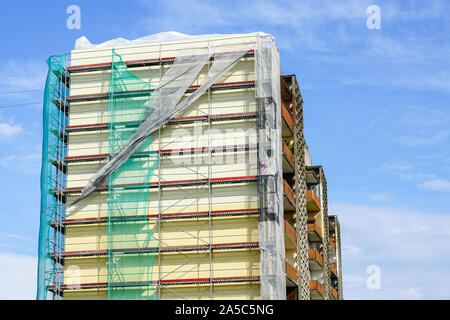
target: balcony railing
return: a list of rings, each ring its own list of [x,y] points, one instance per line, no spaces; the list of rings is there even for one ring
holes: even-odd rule
[[[320,269],[323,264],[323,259],[319,252],[318,251],[314,249],[310,249],[309,251],[308,249],[308,259],[310,260],[311,264],[317,268],[314,269]]]
[[[334,274],[337,278],[337,271],[336,264],[337,263],[334,262],[330,263],[330,269],[333,274],[334,272]]]
[[[285,261],[285,267],[286,275],[295,283],[299,282],[298,281],[298,273],[296,269],[287,261]]]
[[[321,241],[322,237],[322,231],[320,227],[316,221],[314,220],[308,220],[307,226],[308,232],[308,237],[309,241]]]
[[[291,131],[293,130],[293,119],[287,107],[284,103],[280,104],[282,105],[281,109],[282,117]]]
[[[319,211],[320,211],[321,206],[320,205],[320,200],[316,194],[313,190],[307,190],[306,193],[307,205],[308,211],[314,212]]]
[[[331,290],[332,296],[334,299],[338,299],[338,294],[337,290],[333,287],[331,287]]]
[[[318,295],[322,298],[324,297],[324,289],[320,282],[316,280],[310,280],[309,284],[311,293],[313,298]]]
[[[289,239],[292,243],[296,245],[297,243],[297,234],[295,229],[291,226],[289,222],[285,221],[284,222],[284,228],[285,234]]]
[[[283,181],[283,188],[285,196],[286,196],[291,203],[291,205],[294,209],[295,207],[295,194],[291,187],[289,185],[284,179]],[[286,207],[285,208],[286,210]]]
[[[336,252],[336,243],[334,239],[330,237],[329,239],[329,243],[330,247],[334,249]]]
[[[286,160],[290,166],[290,168],[289,172],[293,171],[293,170],[295,167],[294,155],[293,154],[285,142],[283,140],[282,145],[282,151],[284,156]]]

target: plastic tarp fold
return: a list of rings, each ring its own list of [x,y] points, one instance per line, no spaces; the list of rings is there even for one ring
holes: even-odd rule
[[[206,78],[202,83],[199,88],[179,103],[186,91],[211,57],[211,50],[205,47],[205,53],[201,53],[189,56],[181,56],[176,58],[173,65],[163,77],[159,86],[153,94],[146,108],[146,113],[143,120],[135,132],[126,143],[110,155],[109,160],[89,181],[82,191],[81,195],[73,202],[69,205],[73,205],[90,195],[93,192],[116,170],[129,159],[154,131],[168,123],[175,115],[183,111],[199,98],[204,93],[219,79],[237,63],[249,50],[214,55],[214,60]]]

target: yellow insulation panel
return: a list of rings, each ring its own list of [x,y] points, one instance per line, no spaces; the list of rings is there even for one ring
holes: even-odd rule
[[[257,142],[256,123],[254,119],[248,119],[229,122],[220,122],[212,123],[210,130],[207,123],[199,122],[174,126],[167,126],[162,129],[160,138],[158,131],[151,135],[152,142],[147,151],[182,149],[204,147],[211,146],[209,147],[230,146],[248,144],[253,144]],[[89,131],[87,132],[75,132],[69,134],[68,156],[83,156],[109,153],[108,131]]]
[[[148,196],[148,202],[145,212],[137,212],[136,214],[146,215],[149,214],[157,214],[159,209],[162,214],[202,212],[209,211],[225,210],[232,210],[255,209],[259,207],[259,197],[256,183],[238,183],[240,184],[217,185],[212,186],[211,197],[209,200],[209,192],[207,186],[186,187],[181,189],[175,188],[170,188],[164,189],[160,192],[158,201],[158,189],[150,189]],[[79,205],[68,207],[66,214],[67,219],[79,219],[107,217],[108,213],[107,192],[102,192],[93,194],[87,199],[80,201]],[[127,203],[123,203],[123,207],[129,206],[133,207],[134,203],[131,200]],[[77,195],[71,195],[67,197],[69,202],[74,201]],[[129,190],[130,195],[129,198],[132,199],[134,190]]]
[[[162,247],[177,246],[202,245],[209,243],[211,237],[212,244],[234,243],[247,242],[258,242],[258,216],[249,216],[247,217],[217,217],[212,219],[211,227],[208,219],[170,220],[161,221],[159,226],[155,226],[155,220],[136,222],[132,223],[134,228],[130,228],[128,234],[126,228],[122,226],[123,234],[114,234],[114,242],[113,247],[116,249],[120,248],[125,249],[136,248],[136,243],[144,243],[150,234],[147,230],[153,230],[153,239],[160,240]],[[66,230],[66,241],[65,251],[69,252],[78,251],[83,251],[104,250],[108,248],[107,229],[106,224],[95,224],[84,226],[68,226]]]
[[[79,95],[103,93],[108,93],[109,86],[110,72],[108,71],[99,71],[101,72],[89,73],[74,73],[71,77],[70,95]],[[215,83],[251,81],[255,81],[254,72],[254,62],[253,58],[243,58],[234,66],[220,78]],[[132,73],[141,79],[152,84],[153,85],[158,86],[160,81],[160,71],[159,66],[151,66],[149,67],[142,67],[129,69]],[[206,64],[191,85],[200,85],[208,75],[208,67]],[[163,73],[172,66],[168,64],[162,72]]]
[[[216,250],[210,258],[209,251],[199,252],[186,252],[162,253],[160,262],[157,253],[148,253],[155,256],[154,265],[146,270],[148,273],[145,278],[149,281],[156,281],[160,276],[162,280],[181,280],[219,278],[250,277],[258,277],[260,273],[259,258],[259,250],[255,249],[237,249],[235,250]],[[64,283],[71,286],[91,284],[104,284],[108,282],[107,272],[108,272],[107,260],[107,256],[94,257],[66,258],[66,271],[64,275]],[[135,264],[131,264],[128,266],[121,266],[121,274],[129,281],[142,281],[143,277],[142,273],[142,269]],[[132,261],[131,257],[136,259],[136,263],[144,254],[134,255],[127,254],[127,260]],[[117,255],[116,259],[120,259],[120,255]]]
[[[247,283],[233,283],[213,284],[213,299],[226,300],[260,300],[260,287],[259,283]],[[211,290],[209,284],[199,284],[201,285],[181,286],[172,286],[162,287],[160,299],[167,300],[178,300],[182,299],[197,300],[210,300],[211,298],[210,294]],[[101,289],[94,289],[74,290],[66,291],[64,295],[64,299],[69,300],[80,300],[84,299],[95,300],[106,300],[108,296],[108,292],[106,288]]]

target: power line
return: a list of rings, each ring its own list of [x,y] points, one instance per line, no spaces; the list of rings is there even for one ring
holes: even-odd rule
[[[4,92],[0,92],[0,96],[1,95],[18,94],[19,93],[34,92],[43,91],[43,89],[35,89],[33,90],[24,90],[16,91]]]
[[[42,102],[32,102],[30,103],[26,103],[22,104],[12,105],[0,106],[0,108],[12,108],[25,106],[32,105],[42,104]]]

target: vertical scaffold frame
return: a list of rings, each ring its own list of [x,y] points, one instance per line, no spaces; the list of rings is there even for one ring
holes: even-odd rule
[[[38,267],[37,300],[63,298],[61,287],[63,280],[63,274],[64,268],[61,254],[64,249],[64,227],[61,223],[65,216],[64,196],[62,191],[66,182],[66,167],[64,160],[67,150],[67,134],[65,130],[68,120],[69,108],[65,98],[69,93],[69,77],[65,68],[67,54],[52,56],[47,60],[48,68],[44,95],[43,112],[43,134],[41,180],[41,201],[39,238]]]

